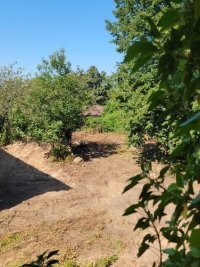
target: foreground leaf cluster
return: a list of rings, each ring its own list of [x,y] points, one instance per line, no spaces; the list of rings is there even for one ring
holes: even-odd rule
[[[199,227],[200,221],[200,200],[199,187],[200,179],[199,175],[200,171],[199,152],[200,141],[199,130],[200,118],[199,107],[200,73],[200,55],[199,51],[200,43],[200,16],[199,1],[175,1],[168,1],[168,6],[163,9],[163,14],[157,21],[148,16],[144,18],[149,23],[149,37],[140,40],[136,40],[129,48],[125,58],[126,63],[134,61],[132,72],[141,71],[144,64],[150,64],[155,55],[158,57],[157,72],[157,76],[159,80],[159,89],[151,94],[148,100],[149,106],[148,110],[152,111],[159,107],[162,107],[162,111],[159,116],[159,120],[169,118],[168,124],[172,129],[172,140],[178,138],[179,142],[175,142],[175,147],[169,156],[172,158],[177,157],[182,157],[182,161],[178,164],[172,165],[168,164],[162,169],[157,177],[151,178],[151,163],[146,164],[142,161],[141,168],[143,172],[129,179],[129,183],[123,192],[125,192],[135,187],[142,181],[144,185],[139,198],[138,203],[132,205],[125,211],[124,215],[129,215],[138,212],[142,215],[134,229],[140,228],[144,230],[151,227],[154,230],[152,234],[148,234],[144,237],[137,256],[141,256],[156,240],[158,242],[159,252],[159,259],[158,263],[154,262],[152,266],[199,266],[200,258],[200,242],[199,244],[200,231]],[[170,170],[174,177],[174,181],[170,184],[166,186],[166,181]],[[167,214],[167,208],[169,205],[174,209],[173,215]],[[168,245],[166,249],[162,242],[163,238],[168,241]],[[163,253],[167,254],[167,259],[164,260]],[[166,221],[163,227],[158,227],[159,224],[163,225],[163,221]],[[171,219],[165,219],[171,216]]]

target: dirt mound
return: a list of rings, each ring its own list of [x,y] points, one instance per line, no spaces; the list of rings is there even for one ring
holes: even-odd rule
[[[71,257],[83,262],[106,256],[116,255],[120,258],[112,266],[136,266],[149,265],[148,261],[152,262],[152,258],[156,258],[155,254],[146,255],[137,260],[137,250],[143,235],[140,231],[134,232],[132,230],[140,215],[122,217],[124,209],[137,200],[141,184],[136,191],[121,195],[127,179],[140,171],[137,159],[133,160],[136,151],[124,149],[125,136],[117,134],[90,134],[78,132],[73,135],[73,143],[80,141],[84,142],[83,146],[74,146],[75,153],[85,159],[83,164],[56,163],[51,161],[46,156],[50,150],[50,146],[40,146],[35,143],[16,143],[0,149],[0,165],[1,169],[0,180],[1,184],[0,193],[0,247],[1,251],[0,266],[13,267],[34,259],[45,250],[60,249],[59,257],[62,262]]]

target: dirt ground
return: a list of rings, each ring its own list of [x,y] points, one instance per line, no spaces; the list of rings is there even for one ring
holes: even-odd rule
[[[144,233],[140,230],[133,232],[134,227],[140,215],[123,217],[122,214],[127,207],[136,202],[142,186],[141,184],[135,189],[122,195],[127,179],[141,171],[138,162],[139,155],[137,149],[127,149],[124,145],[125,136],[111,133],[105,134],[93,134],[78,132],[73,135],[73,142],[84,141],[85,145],[75,149],[76,154],[84,158],[84,162],[79,164],[61,163],[52,162],[47,156],[50,147],[33,143],[16,143],[0,149],[0,242],[0,267],[14,267],[37,258],[35,257],[46,250],[60,249],[59,258],[62,264],[69,258],[73,258],[80,262],[90,262],[102,257],[117,255],[118,259],[113,265],[113,267],[133,266],[137,267],[150,266],[154,259],[158,259],[156,253],[148,251],[141,258],[137,259],[137,251]]]

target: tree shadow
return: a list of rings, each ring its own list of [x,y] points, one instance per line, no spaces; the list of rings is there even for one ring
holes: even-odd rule
[[[70,190],[71,188],[65,184],[51,176],[37,169],[32,166],[27,164],[19,159],[9,154],[1,148],[0,151],[0,210],[8,209],[17,205],[26,200],[35,196],[43,194],[47,192],[53,191]]]
[[[138,161],[139,165],[141,163],[141,159],[143,159],[145,161],[155,161],[164,164],[172,163],[181,164],[179,163],[185,164],[186,162],[185,157],[180,156],[172,158],[170,158],[170,154],[163,149],[156,143],[148,143],[144,144],[144,145]]]
[[[142,151],[138,160],[139,165],[140,164],[142,158],[145,161],[156,161],[162,163],[167,163],[169,160],[169,156],[164,150],[160,149],[160,147],[155,143],[147,143],[143,145]]]
[[[119,145],[114,143],[112,144],[104,144],[96,142],[89,142],[87,143],[79,146],[73,145],[72,148],[73,154],[78,156],[82,157],[84,161],[89,161],[94,158],[107,157],[114,154],[117,154],[117,148],[121,146]]]

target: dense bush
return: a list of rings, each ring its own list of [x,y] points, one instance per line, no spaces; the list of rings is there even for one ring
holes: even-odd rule
[[[27,139],[39,142],[46,142],[52,144],[52,153],[62,147],[63,152],[63,145],[67,146],[70,142],[72,133],[83,125],[83,116],[82,112],[85,99],[84,91],[75,73],[71,71],[71,64],[66,61],[65,51],[62,49],[49,56],[48,60],[42,58],[42,62],[38,67],[38,72],[36,77],[31,80],[29,76],[24,76],[21,69],[15,70],[14,65],[0,68],[0,92],[1,96],[0,105],[0,140],[1,144],[8,144],[15,140],[23,140]]]
[[[23,69],[19,68],[16,68],[15,64],[8,66],[8,67],[4,66],[0,68],[0,143],[4,145],[8,144],[14,140],[21,138],[25,135],[24,132],[27,127],[27,121],[26,121],[22,111],[24,106],[23,104],[27,96],[27,89],[29,78],[29,76],[23,74]]]

